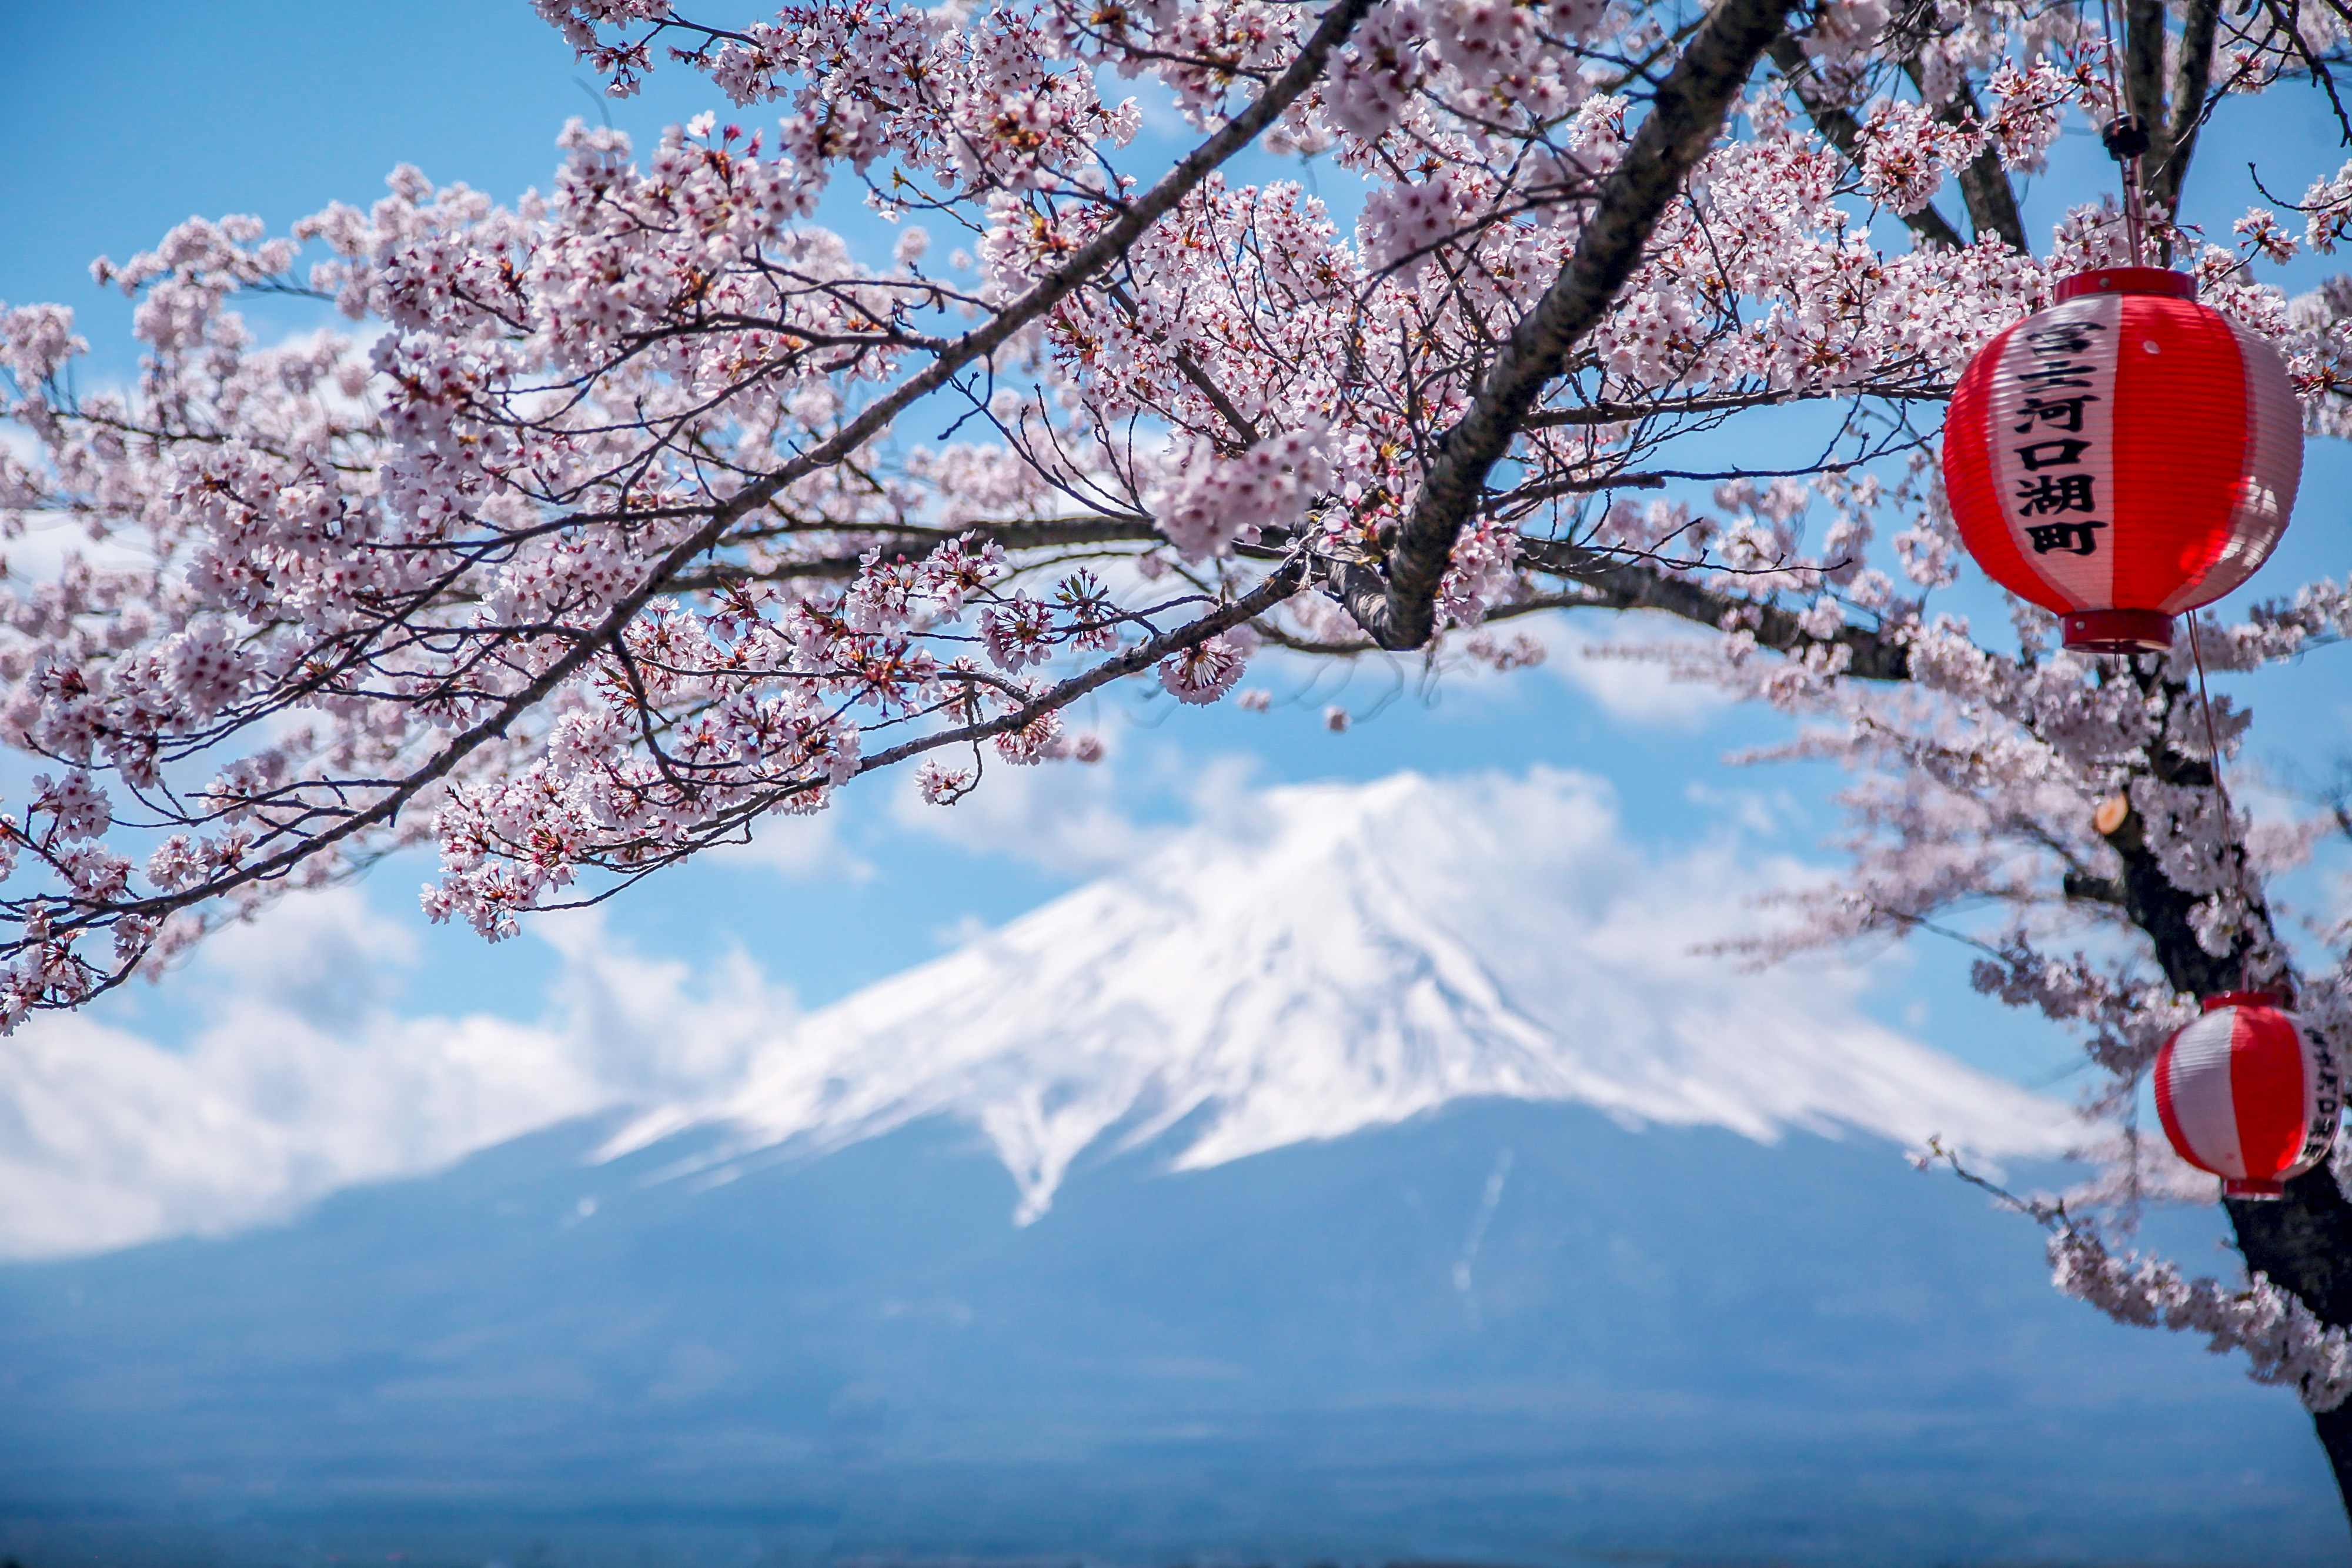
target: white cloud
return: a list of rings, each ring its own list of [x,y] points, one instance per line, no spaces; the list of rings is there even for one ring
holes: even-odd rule
[[[839,813],[830,810],[805,815],[771,815],[756,824],[751,842],[712,852],[713,862],[760,866],[793,882],[864,883],[875,874],[874,868],[841,840]]]
[[[1684,787],[1684,799],[1702,814],[1702,820],[1732,828],[1763,841],[1778,840],[1806,822],[1805,811],[1788,790],[1723,788],[1695,779]]]
[[[68,556],[77,556],[92,567],[109,570],[137,570],[152,567],[155,558],[139,529],[121,529],[103,539],[93,539],[85,523],[61,514],[33,514],[23,531],[6,540],[5,553],[7,577],[17,583],[30,585],[54,581],[62,571]]]
[[[1564,683],[1591,698],[1612,718],[1648,727],[1684,731],[1696,730],[1731,705],[1731,699],[1718,688],[1676,676],[1655,653],[1670,648],[1704,646],[1718,635],[1654,614],[1622,614],[1595,622],[1563,616],[1537,618],[1542,624],[1532,632],[1544,642],[1549,654],[1545,666]]]
[[[184,1048],[173,1049],[88,1016],[44,1016],[0,1042],[0,1257],[30,1257],[103,1249],[173,1234],[219,1232],[278,1217],[344,1185],[433,1171],[477,1150],[577,1114],[709,1088],[732,1078],[761,1036],[790,1025],[792,1003],[738,958],[697,979],[682,965],[646,963],[605,938],[593,916],[552,917],[539,927],[564,956],[560,1007],[532,1024],[489,1016],[404,1016],[394,1009],[398,973],[413,957],[411,937],[347,889],[289,899],[252,926],[225,931],[170,988],[202,1016]]]

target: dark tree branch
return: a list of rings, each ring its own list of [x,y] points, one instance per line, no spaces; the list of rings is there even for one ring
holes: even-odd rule
[[[2321,1166],[2288,1182],[2284,1198],[2269,1201],[2228,1200],[2225,1204],[2248,1268],[2297,1296],[2325,1324],[2352,1327],[2352,1207],[2328,1165]],[[2347,1509],[2352,1509],[2352,1403],[2313,1415],[2314,1424]]]
[[[1218,386],[1189,351],[1179,349],[1172,360],[1184,378],[1211,403],[1234,432],[1242,447],[1253,446],[1260,438],[1260,432]],[[1107,291],[1108,298],[1132,319],[1139,314],[1139,308],[1124,288],[1113,284]]]
[[[847,530],[873,542],[888,554],[920,555],[966,533],[998,544],[1010,554],[1088,544],[1159,541],[1165,537],[1149,517],[1106,514],[1091,517],[1003,523],[978,522],[950,528],[884,528]],[[711,591],[735,583],[803,580],[846,580],[862,570],[861,552],[783,559],[758,568],[731,561],[709,561],[670,577],[662,587],[662,592]]]
[[[1989,143],[1959,172],[1958,182],[1976,240],[1995,236],[2011,248],[2022,253],[2029,252],[2022,218],[2009,174],[1996,152]],[[1972,89],[1965,81],[1937,113],[1937,118],[1955,124],[1968,119],[1981,119],[1981,110]]]
[[[2148,193],[2147,172],[2165,167],[2169,161],[2169,131],[2162,79],[2167,32],[2167,10],[2164,0],[2123,0],[2126,26],[2122,62],[2126,108],[2146,124],[2150,144],[2140,159],[2143,193]]]
[[[1782,653],[1801,655],[1812,648],[1843,647],[1850,658],[1844,673],[1858,678],[1885,683],[1910,678],[1907,644],[1869,627],[1849,625],[1822,639],[1803,631],[1795,613],[1780,607],[1727,593],[1664,571],[1652,562],[1559,546],[1551,550],[1530,549],[1528,563],[1533,569],[1572,579],[1588,591],[1574,604],[1621,611],[1645,610],[1664,612],[1719,631],[1748,630],[1759,645]]]
[[[2187,0],[2179,58],[2174,78],[2169,115],[2165,122],[2161,153],[2148,168],[2145,186],[2148,196],[2177,215],[2179,197],[2206,111],[2221,0]]]
[[[1811,401],[1850,401],[1865,398],[1893,402],[1944,402],[1953,391],[1950,385],[1927,384],[1891,388],[1828,387],[1796,390],[1761,390],[1750,392],[1712,393],[1635,402],[1602,402],[1550,409],[1531,413],[1520,423],[1524,430],[1633,423],[1648,419],[1729,412]]]
[[[1469,410],[1440,442],[1412,510],[1386,554],[1386,576],[1353,563],[1339,568],[1333,579],[1346,606],[1374,640],[1388,648],[1418,648],[1433,632],[1435,598],[1461,529],[1483,505],[1486,475],[1507,451],[1529,411],[1640,264],[1646,243],[1690,171],[1717,136],[1726,112],[1759,58],[1782,31],[1797,0],[1723,0],[1668,75],[1621,163],[1608,175],[1570,262],[1499,351]]]
[[[2123,873],[2115,884],[2125,915],[2148,938],[2159,967],[2177,990],[2202,997],[2235,988],[2241,970],[2241,948],[2220,957],[2204,950],[2190,921],[2195,900],[2168,879],[2146,839],[2144,821],[2136,808],[2106,840],[2123,862]],[[2211,774],[2202,764],[2190,764],[2173,782],[2210,782]]]
[[[2326,1163],[2287,1184],[2284,1198],[2224,1201],[2247,1269],[2297,1297],[2326,1325],[2352,1329],[2352,1205]],[[2206,998],[2244,984],[2243,956],[2252,942],[2243,936],[2228,955],[2212,955],[2198,941],[2191,920],[2196,899],[2169,882],[2147,841],[2143,821],[2135,808],[2106,839],[2123,862],[2122,877],[2095,886],[2068,887],[2069,896],[2118,901],[2130,923],[2146,934],[2168,981],[2181,992]],[[2352,1509],[2352,1405],[2314,1416],[2315,1426],[2347,1509]],[[2172,784],[2210,787],[2215,779],[2210,764],[2158,748],[2151,756],[2159,778]],[[2269,911],[2257,906],[2253,919],[2267,924]]]

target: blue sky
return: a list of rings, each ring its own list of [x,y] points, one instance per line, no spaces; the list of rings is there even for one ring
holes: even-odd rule
[[[890,778],[861,784],[819,830],[788,823],[759,852],[670,874],[627,895],[608,915],[612,933],[646,954],[692,958],[734,946],[812,1006],[939,952],[976,923],[996,924],[1088,877],[1152,830],[1268,782],[1558,765],[1600,774],[1617,790],[1626,834],[1662,846],[1740,834],[1762,852],[1819,856],[1835,824],[1825,768],[1728,769],[1724,754],[1780,735],[1778,720],[1671,694],[1630,670],[1578,659],[1566,639],[1611,630],[1591,623],[1564,632],[1546,669],[1417,695],[1410,668],[1383,663],[1320,674],[1310,691],[1278,673],[1265,681],[1285,698],[1271,714],[1179,711],[1136,690],[1099,699],[1114,757],[1103,768],[992,781],[996,798],[927,817]],[[398,162],[509,199],[549,178],[562,122],[604,112],[646,146],[663,125],[725,103],[698,77],[663,68],[638,99],[604,101],[562,41],[520,0],[373,5],[341,1],[202,6],[158,4],[19,8],[0,68],[0,300],[72,303],[96,347],[89,374],[118,377],[131,368],[127,305],[88,281],[93,256],[129,256],[186,215],[255,212],[277,228],[335,198],[366,204]],[[413,933],[418,956],[400,982],[417,1009],[536,1014],[560,966],[552,949],[530,938],[488,950],[467,934],[425,927],[413,897],[428,867],[414,859],[383,867],[365,894],[380,917]],[[2063,1041],[1968,993],[1963,953],[1931,946],[1898,960],[1876,996],[1884,1017],[1952,1053],[2030,1082],[2067,1066]],[[2251,196],[2249,159],[2283,196],[2338,166],[2334,129],[2313,102],[2284,98],[2263,107],[2228,106],[2201,152],[2191,197],[2221,235]],[[2279,715],[2256,749],[2275,771],[2323,772],[2347,735],[2340,650],[2263,679],[2263,701]],[[2343,569],[2348,463],[2342,448],[2313,446],[2295,525],[2262,591]],[[235,977],[199,967],[164,986],[107,1002],[104,1016],[168,1040]],[[2095,196],[2108,169],[2088,136],[2071,135],[2028,202],[2038,234],[2065,200]],[[1684,454],[1692,467],[1779,466],[1800,431],[1751,421]],[[1319,722],[1329,701],[1368,717],[1339,736]],[[2307,258],[2276,277],[2300,288],[2333,268]],[[307,307],[289,307],[265,325],[308,327]],[[1994,601],[1974,587],[1958,603],[1982,615]],[[828,219],[868,224],[836,194]]]

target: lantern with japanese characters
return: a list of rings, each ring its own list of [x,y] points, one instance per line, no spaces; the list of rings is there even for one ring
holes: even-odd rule
[[[2284,1180],[2311,1169],[2326,1157],[2336,1134],[2342,1097],[2340,1081],[2328,1046],[2314,1029],[2281,1009],[2275,996],[2242,990],[2206,998],[2202,1016],[2172,1036],[2158,1051],[2153,1078],[2158,1112],[2168,1137],[2184,1161],[2222,1177],[2224,1197],[2245,1200],[2282,1197]]]
[[[2083,273],[2060,283],[2056,306],[2004,329],[1970,361],[1950,400],[1942,454],[1948,497],[1965,547],[1990,576],[2017,595],[2061,614],[2066,647],[2101,653],[2153,652],[2171,646],[2173,616],[2217,600],[2247,580],[2270,554],[2287,524],[2302,466],[2300,408],[2284,366],[2268,343],[2194,299],[2195,282],[2184,273],[2126,267]]]

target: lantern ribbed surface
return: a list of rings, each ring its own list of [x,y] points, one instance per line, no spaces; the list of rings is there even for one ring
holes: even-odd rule
[[[2058,304],[2000,332],[1969,363],[1951,398],[1942,454],[1947,493],[1965,547],[1989,575],[2016,594],[2063,616],[2066,646],[2098,652],[2140,652],[2169,647],[2172,616],[2219,599],[2249,578],[2270,554],[2288,522],[2301,472],[2301,412],[2282,361],[2265,341],[2195,300],[2188,276],[2155,268],[2114,268],[2077,275],[2060,285]]]
[[[2341,1084],[2329,1051],[2315,1030],[2278,1007],[2275,998],[2264,993],[2232,992],[2207,999],[2203,1016],[2178,1032],[2159,1051],[2153,1075],[2157,1108],[2168,1138],[2184,1161],[2222,1177],[2225,1197],[2262,1198],[2281,1197],[2284,1182],[2325,1160],[2335,1138],[2341,1102]]]

